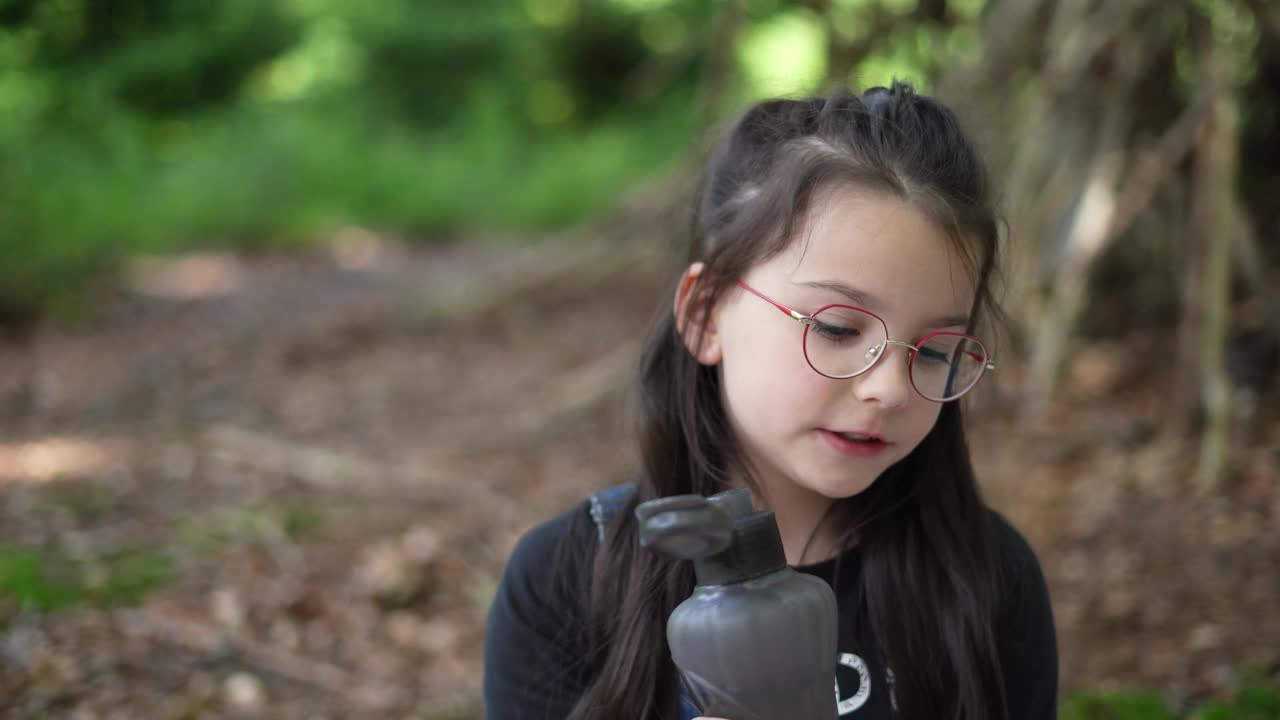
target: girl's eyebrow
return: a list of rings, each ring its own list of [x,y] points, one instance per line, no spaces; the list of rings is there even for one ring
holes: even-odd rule
[[[884,307],[873,295],[840,282],[831,280],[820,280],[800,283],[796,284],[805,287],[832,291],[842,295],[855,305],[870,308]]]
[[[842,295],[855,305],[867,308],[880,308],[884,305],[879,302],[875,296],[867,292],[835,280],[820,280],[798,283],[797,284],[804,287],[833,291]],[[925,325],[929,327],[944,327],[959,326],[968,327],[970,319],[967,314],[954,314],[940,317]]]

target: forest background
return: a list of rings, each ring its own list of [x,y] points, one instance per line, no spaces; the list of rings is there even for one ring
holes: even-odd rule
[[[975,457],[989,501],[1022,527],[1043,561],[1059,623],[1065,718],[1280,718],[1280,145],[1280,8],[1262,0],[349,0],[0,0],[0,704],[11,717],[478,717],[482,621],[507,552],[523,530],[631,471],[626,384],[687,217],[694,170],[714,130],[752,99],[907,80],[958,108],[998,178],[1010,244],[999,372],[969,404]]]

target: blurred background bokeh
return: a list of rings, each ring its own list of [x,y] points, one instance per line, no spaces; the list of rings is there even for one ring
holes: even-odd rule
[[[1259,0],[0,0],[0,716],[23,718],[479,718],[482,622],[506,555],[523,530],[633,472],[626,392],[640,337],[663,292],[686,226],[695,172],[717,127],[751,99],[906,81],[953,104],[979,141],[998,181],[1010,244],[998,372],[970,404],[973,451],[989,501],[1025,531],[1045,566],[1060,631],[1064,718],[1280,718],[1280,77],[1280,5]]]

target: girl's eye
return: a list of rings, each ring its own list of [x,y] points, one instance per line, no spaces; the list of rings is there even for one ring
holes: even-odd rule
[[[817,321],[813,326],[812,331],[817,333],[825,339],[839,342],[857,337],[861,334],[861,330],[855,327],[846,327]]]
[[[921,360],[931,363],[950,364],[950,353],[941,348],[937,348],[926,345],[919,348],[917,352],[917,357]]]

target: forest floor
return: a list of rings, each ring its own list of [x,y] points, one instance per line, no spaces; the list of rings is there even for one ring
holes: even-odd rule
[[[4,717],[129,718],[470,718],[479,714],[483,618],[506,556],[521,532],[602,487],[626,480],[634,467],[626,417],[626,383],[661,286],[651,255],[590,244],[482,242],[416,249],[350,232],[324,250],[289,256],[195,256],[143,266],[131,291],[104,299],[84,329],[43,329],[0,345],[0,695]],[[1024,532],[1039,555],[1051,588],[1059,632],[1064,690],[1151,687],[1178,705],[1227,692],[1243,671],[1272,669],[1280,658],[1280,419],[1273,403],[1261,402],[1236,438],[1228,484],[1207,496],[1193,484],[1197,442],[1168,431],[1170,368],[1147,365],[1167,336],[1153,334],[1090,344],[1072,359],[1065,396],[1037,422],[1014,416],[1019,369],[1009,363],[971,409],[971,445],[988,500]]]

